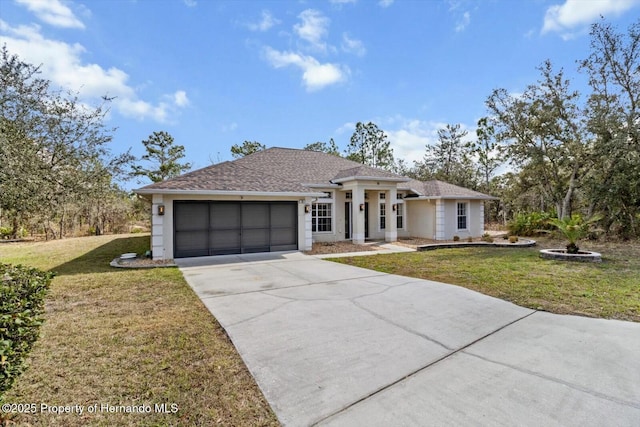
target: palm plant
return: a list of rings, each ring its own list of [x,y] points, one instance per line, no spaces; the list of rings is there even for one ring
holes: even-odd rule
[[[587,236],[591,232],[595,231],[592,226],[596,222],[602,219],[602,215],[595,215],[585,221],[579,214],[575,214],[570,217],[567,217],[563,219],[554,218],[549,220],[549,223],[555,226],[560,232],[569,242],[566,248],[568,254],[576,254],[579,252],[579,248],[576,243],[579,240]]]

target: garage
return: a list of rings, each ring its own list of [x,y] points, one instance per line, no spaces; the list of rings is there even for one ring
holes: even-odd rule
[[[216,255],[294,250],[298,250],[297,233],[297,202],[265,202],[195,201],[174,201],[174,258]]]

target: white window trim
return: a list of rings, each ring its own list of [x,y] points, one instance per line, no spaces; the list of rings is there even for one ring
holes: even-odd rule
[[[335,219],[336,215],[335,192],[332,190],[326,191],[320,190],[331,195],[331,197],[320,197],[316,199],[312,202],[312,213],[313,211],[313,205],[320,204],[331,204],[331,231],[312,231],[312,234],[324,234],[326,235],[331,234],[335,234],[336,225],[336,221]],[[313,228],[313,213],[311,218],[312,224],[312,230]]]
[[[457,200],[456,203],[455,207],[455,211],[456,231],[469,231],[470,229],[470,202],[465,200]],[[464,204],[465,206],[466,227],[464,228],[459,228],[458,225],[459,221],[458,221],[460,216],[458,212],[458,208],[459,204]]]

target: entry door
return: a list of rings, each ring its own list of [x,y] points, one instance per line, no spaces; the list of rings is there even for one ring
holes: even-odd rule
[[[365,215],[364,219],[365,235],[365,239],[368,238],[369,238],[369,203],[367,202],[365,202],[365,208],[364,215]]]
[[[352,202],[345,202],[345,239],[351,239],[352,233]],[[365,232],[365,239],[369,237],[369,203],[365,202],[364,220]]]
[[[351,239],[351,232],[352,224],[351,220],[352,212],[352,202],[345,202],[345,239]]]

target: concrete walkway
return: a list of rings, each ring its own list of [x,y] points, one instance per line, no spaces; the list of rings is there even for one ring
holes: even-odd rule
[[[297,252],[188,259],[178,261],[186,280],[226,330],[283,425],[371,426],[412,425],[639,426],[640,418],[640,323],[556,315],[530,310],[456,286],[381,273],[321,260]]]

